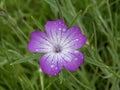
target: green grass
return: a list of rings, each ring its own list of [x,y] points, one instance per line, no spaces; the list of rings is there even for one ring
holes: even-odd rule
[[[120,0],[0,0],[0,90],[120,90],[120,4]],[[44,27],[45,23],[49,20],[55,20],[60,18],[65,20],[65,21],[69,27],[73,26],[73,25],[81,27],[82,31],[87,37],[87,41],[86,45],[79,50],[85,55],[85,63],[75,72],[70,72],[64,69],[62,71],[60,74],[54,77],[51,77],[42,73],[39,67],[39,61],[41,54],[30,53],[27,48],[27,44],[30,38],[30,33],[36,29],[45,30]]]

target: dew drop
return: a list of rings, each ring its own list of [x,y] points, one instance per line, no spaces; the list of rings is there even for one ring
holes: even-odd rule
[[[51,68],[55,67],[53,66],[55,65],[51,65]]]
[[[82,55],[81,59],[85,58],[83,57]]]
[[[54,68],[57,70],[58,68],[59,67]]]
[[[63,31],[66,31],[65,27],[64,29],[63,27]]]
[[[78,58],[75,58],[75,60],[78,60]]]
[[[74,53],[80,53],[78,51],[74,51]]]
[[[58,23],[61,24],[61,22]]]
[[[61,30],[61,28],[58,29]]]
[[[77,41],[80,39],[75,39]]]
[[[73,60],[68,60],[68,62],[71,62]]]
[[[35,50],[38,51],[38,49]]]

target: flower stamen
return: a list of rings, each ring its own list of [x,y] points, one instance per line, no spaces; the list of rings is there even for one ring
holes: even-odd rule
[[[57,46],[54,47],[54,52],[56,53],[60,53],[62,51],[61,47],[57,45]]]

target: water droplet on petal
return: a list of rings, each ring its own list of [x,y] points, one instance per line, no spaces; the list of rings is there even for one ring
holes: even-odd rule
[[[51,68],[55,67],[53,66],[55,65],[51,65]]]
[[[71,62],[70,58],[68,62]]]
[[[61,22],[58,23],[61,24]]]
[[[38,49],[35,50],[38,51]]]
[[[81,58],[82,59],[84,59],[83,55]]]
[[[74,53],[79,53],[79,51],[74,51]]]
[[[61,30],[61,28],[58,29]]]
[[[63,27],[63,31],[66,31],[65,27],[64,29]]]
[[[80,39],[75,39],[77,41]]]
[[[75,60],[78,60],[78,58],[75,58]]]
[[[59,67],[54,68],[57,70],[58,68]]]

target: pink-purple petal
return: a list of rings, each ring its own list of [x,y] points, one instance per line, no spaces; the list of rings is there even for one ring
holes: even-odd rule
[[[64,21],[62,20],[58,20],[54,21],[48,21],[45,26],[46,32],[51,41],[56,44],[59,43],[62,37],[62,33],[64,33],[67,29],[67,27]]]
[[[56,58],[56,55],[50,54],[45,54],[40,60],[40,66],[43,72],[49,75],[54,76],[56,75],[61,71],[62,67],[59,63],[58,65],[59,60],[60,59]]]
[[[73,36],[73,40],[72,38],[70,42],[69,40],[67,41],[66,42],[64,45],[65,47],[63,48],[69,48],[76,49],[81,48],[84,44],[85,46],[86,40],[86,39],[85,35],[81,35],[83,34],[79,35],[77,37],[77,34],[74,38]]]
[[[78,51],[77,51],[70,53],[65,56],[64,58],[65,59],[64,62],[64,67],[69,70],[72,71],[76,71],[84,62],[84,57],[82,53]],[[66,58],[65,57],[68,57],[68,59]]]
[[[58,20],[54,21],[48,21],[45,26],[46,31],[48,34],[52,32],[51,31],[57,32],[58,31],[66,31],[67,29],[67,27],[64,21],[62,20]]]
[[[40,52],[45,53],[51,50],[50,49],[51,44],[47,39],[47,38],[46,34],[40,31],[37,30],[31,33],[31,39],[28,44],[28,49],[32,52]]]
[[[82,34],[80,28],[75,26],[73,27],[72,27],[67,31],[66,32],[63,36],[63,40],[61,41],[62,43],[65,47],[63,48],[71,48],[76,49],[80,48],[85,44],[86,40],[86,39],[85,35]]]
[[[75,32],[76,33],[80,33],[78,34],[82,33],[80,27],[76,26],[73,26],[67,30],[70,30],[67,32],[71,33]]]

